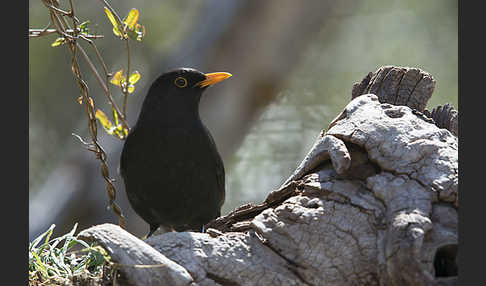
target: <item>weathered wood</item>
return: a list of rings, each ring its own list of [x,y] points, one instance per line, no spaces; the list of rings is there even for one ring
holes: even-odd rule
[[[383,66],[373,73],[369,73],[362,81],[353,85],[352,94],[353,99],[361,95],[370,93],[377,95],[380,102],[385,103],[389,103],[395,105],[405,105],[417,110],[423,112],[429,99],[431,97],[435,87],[435,81],[430,74],[417,68],[387,66]]]
[[[358,96],[369,93],[376,94],[381,103],[387,103],[395,105],[404,105],[423,113],[434,120],[435,124],[439,127],[451,131],[454,135],[458,136],[458,113],[449,103],[442,106],[435,107],[431,112],[425,109],[428,101],[432,95],[435,87],[435,81],[431,75],[417,68],[387,66],[383,66],[376,71],[368,73],[361,81],[354,84],[352,90],[352,99]]]
[[[171,260],[184,278],[194,285],[455,285],[457,277],[455,258],[457,251],[458,174],[457,137],[449,131],[436,126],[434,120],[421,112],[434,81],[430,75],[417,69],[389,67],[381,69],[374,75],[370,74],[353,89],[354,98],[332,122],[326,132],[321,132],[312,148],[297,169],[279,189],[270,193],[264,202],[242,206],[229,214],[209,223],[207,233],[172,232],[153,236],[144,242],[129,238],[145,252],[151,253],[150,246],[161,254],[164,261]],[[126,245],[124,231],[105,231],[106,224],[82,232],[98,241],[106,240],[123,243],[125,247],[112,247],[108,249],[115,260],[128,256],[115,251],[141,252],[136,245],[134,250]],[[409,96],[414,97],[405,102],[420,109],[380,102],[380,97],[398,102]],[[401,83],[414,83],[418,86],[412,91],[402,88]],[[357,94],[366,88],[380,94]],[[137,275],[132,272],[124,272],[126,276]],[[401,73],[404,77],[395,85]],[[430,82],[420,87],[420,82]],[[134,285],[157,285],[141,283]]]
[[[146,243],[116,225],[110,224],[102,224],[87,229],[79,233],[79,238],[87,240],[95,241],[107,250],[110,254],[112,259],[117,262],[118,269],[123,273],[126,280],[120,283],[134,285],[191,285],[193,280],[187,270],[166,257],[161,253],[157,251]]]
[[[424,114],[432,118],[438,127],[447,129],[447,130],[451,131],[454,135],[458,136],[459,131],[458,128],[458,112],[454,109],[452,105],[448,104],[443,105],[445,106],[440,106],[440,105],[436,107],[430,112],[427,110],[424,111]]]

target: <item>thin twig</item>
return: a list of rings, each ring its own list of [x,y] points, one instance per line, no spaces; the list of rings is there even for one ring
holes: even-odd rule
[[[109,79],[111,76],[105,63],[99,51],[94,42],[81,36],[81,38],[82,38],[88,42],[94,50],[98,60],[101,65],[102,65],[105,77],[105,85],[107,89],[108,90],[104,92],[108,94],[106,95],[111,95],[109,81]],[[126,114],[121,115],[117,112],[119,116],[117,117],[122,118],[122,120],[123,126],[129,130],[130,130],[127,123],[126,122]]]
[[[76,44],[83,57],[88,64],[89,67],[94,74],[105,93],[107,93],[109,92],[107,87],[103,81],[103,80],[97,71],[92,62],[84,50],[80,45],[81,44],[77,43]]]
[[[106,0],[100,0],[105,7],[107,7],[107,9],[109,9],[111,13],[115,16],[120,23],[122,23],[122,21],[118,14],[116,12]]]
[[[97,136],[97,127],[93,106],[89,103],[88,88],[86,84],[82,79],[78,64],[75,55],[76,47],[80,47],[78,43],[68,43],[73,56],[72,67],[73,72],[78,80],[78,84],[82,92],[84,99],[87,115],[88,113],[88,121],[89,131],[92,138],[93,144],[95,148],[96,154],[97,159],[99,159],[101,164],[101,171],[102,175],[105,180],[106,184],[106,190],[109,197],[109,205],[118,217],[119,224],[122,228],[126,228],[126,225],[124,217],[118,205],[114,202],[116,198],[116,191],[113,184],[113,180],[109,178],[109,173],[108,168],[106,162],[106,153],[96,140]]]
[[[72,15],[72,13],[65,11],[50,4],[45,1],[43,1],[47,7],[48,8],[53,10],[59,13],[65,15],[63,16],[67,16],[71,17]]]
[[[60,33],[55,29],[29,29],[29,38],[33,38],[50,35],[56,33]],[[95,39],[104,38],[104,35],[97,35],[85,34],[84,33],[83,38],[90,39]],[[72,34],[75,32],[71,29],[69,29],[65,31],[67,34]]]
[[[130,70],[130,55],[129,42],[128,38],[126,39],[125,40],[126,44],[127,56],[127,62],[128,60],[127,67],[126,86],[124,91],[123,104],[122,109],[123,107],[123,114],[127,115],[126,114],[127,102],[129,92],[128,91],[129,82]]]
[[[105,92],[105,93],[108,98],[109,102],[115,110],[122,121],[123,126],[128,129],[128,125],[125,118],[124,114],[121,113],[118,107],[112,97],[110,92],[109,92],[108,88],[103,81],[103,80],[99,74],[83,48],[77,42],[76,46],[77,45],[83,57],[94,74],[100,84]]]
[[[82,35],[80,35],[80,38],[82,38],[90,44],[94,50],[98,60],[102,66],[105,74],[107,87],[109,86],[108,84],[108,80],[110,76],[110,73],[109,73],[106,65],[101,55],[94,42],[93,41],[86,38]]]
[[[56,29],[57,33],[65,37],[66,39],[75,40],[75,37],[72,36],[66,33],[65,31],[69,29],[69,27],[62,17],[59,17],[59,16],[55,11],[49,10],[50,12],[51,19],[53,22],[54,26],[58,27]],[[43,0],[44,3],[47,1]],[[50,6],[48,5],[46,4],[46,6]]]

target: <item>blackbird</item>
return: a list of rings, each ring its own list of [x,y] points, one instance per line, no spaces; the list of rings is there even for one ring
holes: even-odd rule
[[[210,86],[231,76],[231,74],[223,72],[205,74],[197,70],[189,68],[179,68],[163,74],[153,82],[145,98],[137,121],[126,138],[121,155],[120,166],[120,173],[123,179],[128,199],[135,212],[149,224],[150,228],[148,238],[161,226],[177,231],[195,230],[200,231],[203,226],[213,219],[220,216],[220,211],[225,198],[225,175],[223,163],[211,134],[201,121],[199,114],[199,102],[204,91]]]

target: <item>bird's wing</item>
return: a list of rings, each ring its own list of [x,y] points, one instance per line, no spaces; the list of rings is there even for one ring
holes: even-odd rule
[[[120,157],[120,160],[118,168],[118,172],[121,177],[125,180],[125,172],[127,165],[126,167],[127,150],[127,146],[130,145],[130,141],[132,141],[131,138],[135,135],[133,135],[136,129],[136,126],[133,126],[125,140]]]
[[[221,193],[221,202],[220,206],[222,206],[225,200],[225,175],[224,164],[220,155],[216,148],[216,145],[214,140],[212,136],[206,126],[203,125],[204,129],[207,134],[209,139],[212,144],[209,144],[212,146],[211,150],[213,153],[214,157],[216,160],[216,174],[218,186]]]

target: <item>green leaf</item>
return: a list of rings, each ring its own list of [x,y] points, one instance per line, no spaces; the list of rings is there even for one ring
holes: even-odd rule
[[[73,238],[75,232],[78,224],[76,222],[72,230],[67,234],[62,237],[65,238],[65,242],[63,246],[62,250],[63,256],[66,253],[69,248],[68,247],[70,243]]]
[[[85,241],[75,238],[73,238],[73,243],[78,243],[87,248],[91,248],[90,247]]]
[[[105,258],[103,254],[96,250],[92,249],[89,253],[88,267],[99,266],[100,266],[105,262]]]
[[[79,29],[82,30],[86,29],[88,24],[91,22],[88,20],[80,24],[79,25]]]
[[[50,255],[51,260],[56,267],[51,266],[50,270],[54,271],[57,274],[61,276],[61,271],[69,275],[71,271],[70,270],[68,266],[64,263],[64,257],[59,249],[54,248]]]
[[[45,236],[49,233],[50,234],[52,234],[53,229],[55,228],[55,224],[52,224],[49,228],[48,230],[47,230],[36,238],[33,241],[30,245],[29,247],[29,251],[35,248],[42,239]]]
[[[38,253],[42,253],[46,247],[47,248],[49,245],[50,238],[52,235],[54,226],[53,228],[51,224],[52,229],[51,227],[47,232],[45,241],[42,246],[38,249]]]
[[[41,260],[39,256],[34,252],[32,252],[32,253],[35,258],[37,262],[36,268],[40,270],[44,277],[48,277],[48,274],[47,269],[43,262]]]
[[[87,26],[90,22],[89,20],[86,21],[80,24],[79,25],[78,27],[82,35],[83,34],[89,34],[89,30]]]

